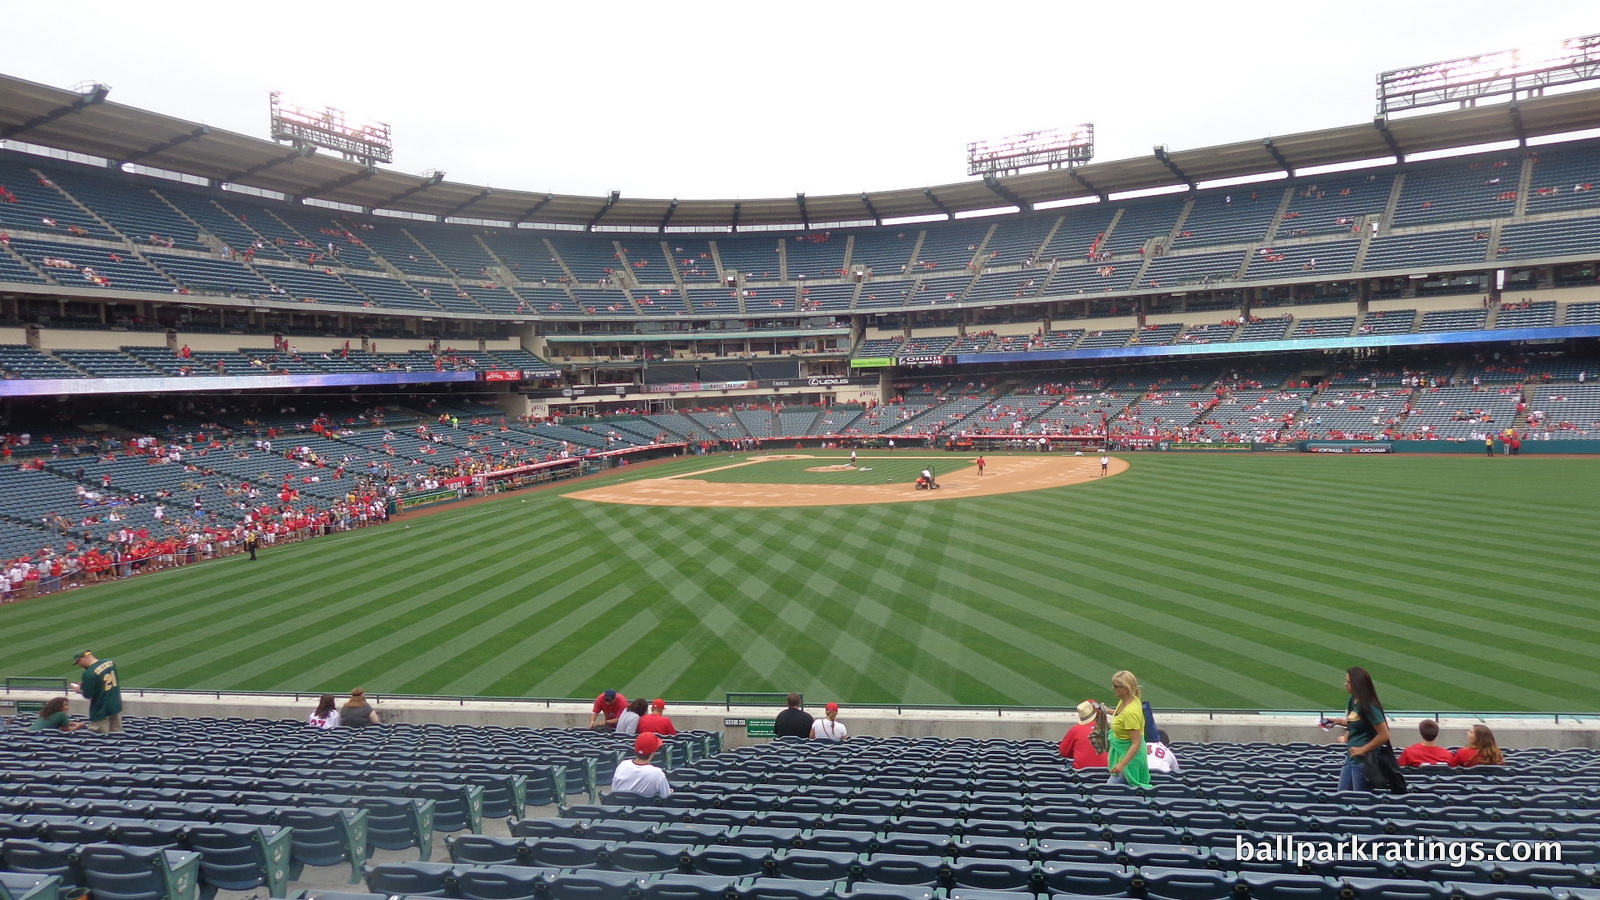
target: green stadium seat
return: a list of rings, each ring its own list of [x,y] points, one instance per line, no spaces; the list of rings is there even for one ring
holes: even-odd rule
[[[196,900],[200,895],[200,874],[201,856],[194,852],[105,844],[84,845],[77,853],[85,882],[96,900]]]

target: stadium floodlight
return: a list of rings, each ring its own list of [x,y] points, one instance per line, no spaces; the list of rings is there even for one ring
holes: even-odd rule
[[[285,103],[278,91],[270,93],[271,139],[278,141],[287,141],[297,147],[314,146],[340,153],[348,160],[360,162],[370,167],[378,163],[391,163],[394,158],[389,124],[377,122],[348,123],[344,111],[327,106],[319,110]]]
[[[1013,174],[1025,168],[1042,167],[1057,168],[1063,164],[1075,165],[1087,162],[1093,157],[1094,129],[1093,123],[1086,123],[1070,128],[1059,128],[1012,135],[994,141],[974,141],[967,144],[968,175],[995,175]]]
[[[1506,50],[1383,72],[1377,76],[1378,112],[1380,116],[1399,111],[1453,103],[1466,107],[1483,97],[1522,94],[1537,96],[1549,88],[1579,83],[1600,77],[1600,34],[1564,40],[1549,46]]]

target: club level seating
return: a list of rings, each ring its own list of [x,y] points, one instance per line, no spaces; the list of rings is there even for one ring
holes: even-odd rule
[[[62,349],[53,351],[56,357],[96,378],[159,377],[164,373],[132,357],[117,351],[93,350],[72,350]]]
[[[1181,323],[1165,323],[1157,325],[1147,325],[1138,329],[1136,334],[1130,339],[1130,345],[1147,346],[1170,345],[1186,327]]]
[[[906,340],[897,351],[897,355],[905,356],[918,355],[936,355],[946,353],[951,346],[953,339],[947,336],[938,337],[913,337]]]
[[[1387,310],[1367,311],[1356,331],[1360,335],[1388,335],[1409,333],[1413,331],[1416,323],[1417,312],[1414,308],[1404,310]]]
[[[1234,339],[1243,342],[1283,339],[1294,324],[1293,316],[1285,315],[1280,317],[1266,318],[1253,317],[1246,322],[1243,328]]]
[[[1298,320],[1289,337],[1295,339],[1321,337],[1349,337],[1355,326],[1357,316],[1340,316],[1338,317],[1321,317]]]
[[[1347,240],[1321,241],[1283,247],[1275,246],[1261,249],[1250,255],[1244,280],[1288,279],[1350,272],[1361,242],[1353,238]]]
[[[853,355],[859,357],[886,357],[898,355],[905,339],[900,337],[868,339],[862,342]]]
[[[1414,268],[1420,265],[1470,263],[1483,262],[1489,251],[1485,233],[1480,229],[1459,229],[1447,231],[1412,232],[1407,234],[1385,235],[1373,238],[1363,262],[1362,270],[1368,272]]]
[[[147,250],[142,254],[181,287],[195,293],[217,293],[264,297],[272,293],[272,285],[238,259],[219,259],[191,256],[184,256]]]
[[[1511,328],[1552,327],[1556,324],[1557,304],[1553,301],[1541,301],[1524,304],[1518,303],[1506,303],[1496,310],[1494,328],[1499,329]]]
[[[1240,328],[1237,322],[1229,323],[1209,323],[1189,325],[1177,339],[1177,343],[1184,344],[1198,343],[1196,344],[1227,342],[1232,341]]]
[[[982,331],[984,332],[970,332],[959,337],[944,351],[953,354],[987,352],[988,348],[995,342],[997,336],[992,332]]]
[[[1107,349],[1123,347],[1136,333],[1135,329],[1122,328],[1124,329],[1108,329],[1087,331],[1077,345],[1076,349]]]
[[[1236,280],[1243,261],[1242,255],[1237,250],[1176,256],[1163,256],[1152,260],[1140,278],[1139,287],[1160,288]]]
[[[799,286],[797,306],[801,312],[824,312],[845,310],[851,307],[858,286],[852,282],[843,284]]]
[[[1425,312],[1417,329],[1419,333],[1432,332],[1463,331],[1482,330],[1485,326],[1487,311],[1481,308],[1458,310],[1436,310]]]
[[[27,345],[0,345],[0,370],[6,377],[23,378],[84,378],[86,374],[51,355]]]
[[[1593,256],[1600,248],[1600,218],[1582,218],[1535,222],[1511,223],[1503,228],[1498,245],[1494,248],[1497,259],[1508,260],[1555,256]]]

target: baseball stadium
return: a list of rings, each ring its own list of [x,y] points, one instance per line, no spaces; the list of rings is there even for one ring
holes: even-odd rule
[[[1174,900],[1600,898],[1596,514],[1600,501],[1600,35],[1527,65],[1479,56],[1382,73],[1377,117],[1338,127],[1099,161],[1092,124],[970,145],[968,181],[821,196],[677,200],[482,187],[393,169],[389,128],[272,97],[269,136],[247,135],[116,101],[103,83],[64,88],[0,74],[0,713],[0,900],[282,898],[898,900],[1118,897]],[[1448,765],[1383,767],[1431,725]],[[1108,741],[1111,770],[1068,757],[1069,727]],[[799,714],[810,728],[848,726],[849,741],[784,736]],[[639,732],[648,696],[671,731]],[[1365,855],[1305,851],[1346,841]]]

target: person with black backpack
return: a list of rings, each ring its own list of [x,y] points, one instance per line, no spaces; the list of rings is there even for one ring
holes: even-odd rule
[[[1357,666],[1348,669],[1344,686],[1349,696],[1346,716],[1343,720],[1333,719],[1329,724],[1346,726],[1347,732],[1340,740],[1347,744],[1349,754],[1341,771],[1339,790],[1374,791],[1393,788],[1385,776],[1384,782],[1375,784],[1372,777],[1374,768],[1383,769],[1381,756],[1385,753],[1393,760],[1389,729],[1385,713],[1371,676],[1365,668]],[[1398,766],[1390,766],[1398,774]]]

